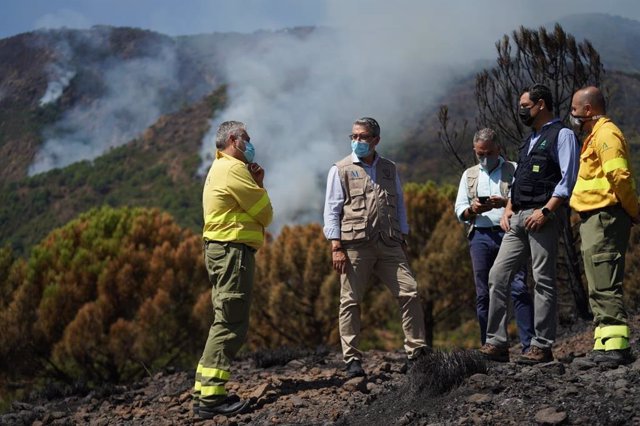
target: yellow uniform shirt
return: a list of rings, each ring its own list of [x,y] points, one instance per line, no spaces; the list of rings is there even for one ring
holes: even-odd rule
[[[264,239],[264,230],[272,221],[273,210],[267,191],[257,185],[244,162],[217,150],[216,158],[211,167],[207,176],[203,192],[203,202],[204,224],[203,236],[204,240],[221,241],[227,241],[246,244],[256,249],[262,246]]]
[[[584,142],[580,158],[580,164],[577,181],[570,200],[571,207],[578,212],[584,212],[613,205],[620,203],[626,212],[632,217],[638,216],[639,208],[635,185],[635,179],[630,166],[628,146],[620,129],[607,117],[602,117],[595,124],[590,134]]]

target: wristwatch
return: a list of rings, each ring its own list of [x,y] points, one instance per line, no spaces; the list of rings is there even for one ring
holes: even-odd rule
[[[546,207],[543,207],[541,210],[542,213],[544,217],[547,217],[552,213],[551,210]]]

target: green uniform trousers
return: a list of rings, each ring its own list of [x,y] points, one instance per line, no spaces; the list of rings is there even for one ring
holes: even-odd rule
[[[255,249],[243,244],[228,242],[216,242],[208,241],[205,246],[205,263],[212,286],[213,320],[201,359],[197,367],[194,391],[194,399],[199,400],[202,405],[215,405],[227,396],[225,385],[230,376],[230,362],[244,343],[248,329],[251,293],[254,278],[255,264]]]
[[[588,282],[590,306],[594,315],[594,324],[596,328],[594,334],[594,350],[616,350],[628,348],[629,330],[627,324],[627,316],[623,303],[623,283],[625,260],[631,225],[631,219],[620,205],[616,205],[589,212],[580,213],[582,220],[580,231],[582,242],[581,250],[583,257],[585,272]]]

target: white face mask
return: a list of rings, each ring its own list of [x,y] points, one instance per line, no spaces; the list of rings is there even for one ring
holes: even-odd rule
[[[579,132],[583,130],[584,124],[588,121],[593,121],[597,120],[602,117],[604,116],[602,115],[598,115],[590,117],[586,116],[576,116],[572,114],[570,116],[570,123],[574,130],[574,131]]]
[[[583,120],[588,117],[583,117],[571,115],[570,118],[570,123],[573,129],[577,132],[583,131],[582,130],[585,121],[583,121]]]

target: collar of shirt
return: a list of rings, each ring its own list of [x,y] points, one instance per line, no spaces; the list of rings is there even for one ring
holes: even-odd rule
[[[353,163],[358,163],[362,165],[363,167],[367,167],[371,168],[377,165],[377,163],[379,160],[379,155],[374,150],[374,160],[372,164],[370,165],[362,161],[356,154],[352,152],[351,156]]]
[[[230,161],[239,163],[244,165],[245,163],[242,161],[223,152],[219,150],[216,150],[215,160],[222,159],[228,160]]]
[[[542,130],[554,123],[558,122],[561,120],[559,118],[555,118],[545,124],[541,127],[540,132],[536,132],[535,130],[532,131],[531,140],[532,141],[537,140],[539,137]]]
[[[552,124],[560,121],[559,117],[554,119],[545,124],[541,127],[540,132],[535,133],[537,132],[534,130],[532,132],[528,149],[528,153],[530,153],[532,149],[537,142],[541,134],[544,129]]]
[[[600,128],[606,123],[612,121],[606,116],[601,116],[596,122],[590,133],[585,139],[582,145],[581,149],[581,153],[585,151],[586,149],[591,143],[595,135]]]

